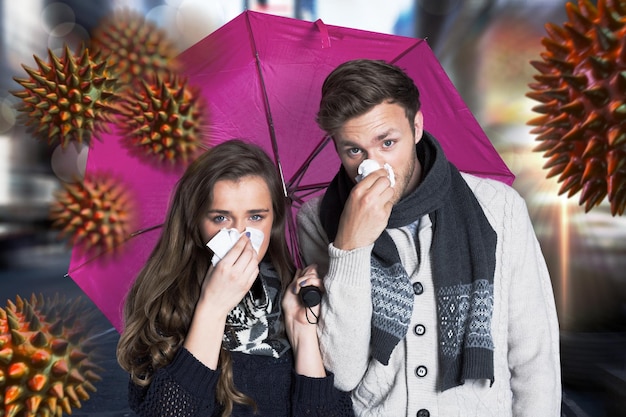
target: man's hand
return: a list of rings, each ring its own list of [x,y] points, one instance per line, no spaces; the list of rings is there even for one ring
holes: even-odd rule
[[[336,248],[344,250],[350,250],[373,244],[387,226],[393,205],[394,190],[391,186],[387,171],[383,168],[373,172],[357,184],[352,190],[340,218],[337,235],[333,243]]]

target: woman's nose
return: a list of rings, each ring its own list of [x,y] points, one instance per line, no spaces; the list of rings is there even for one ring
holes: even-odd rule
[[[246,227],[246,225],[245,221],[241,220],[235,220],[232,225],[232,227],[236,229],[239,233],[243,233]]]

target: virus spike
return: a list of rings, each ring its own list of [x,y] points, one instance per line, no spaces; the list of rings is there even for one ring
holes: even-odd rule
[[[25,402],[26,406],[26,409],[29,413],[29,415],[36,416],[40,406],[41,405],[42,397],[38,395],[28,397]]]
[[[67,375],[69,371],[69,368],[67,362],[63,359],[59,359],[59,360],[52,364],[51,371],[52,375],[53,375],[57,377],[61,377]]]
[[[609,103],[610,96],[608,91],[602,86],[594,86],[583,91],[583,93],[596,107],[600,107],[604,106]]]
[[[64,413],[70,414],[72,409],[71,408],[70,400],[68,397],[64,397],[60,399],[60,405]]]
[[[588,85],[587,76],[583,74],[579,75],[565,75],[565,73],[562,77],[563,80],[567,82],[568,85],[578,91],[581,91]]]
[[[554,68],[544,62],[540,61],[532,60],[534,61],[530,61],[530,64],[541,73],[544,74],[550,74],[553,72]]]
[[[26,342],[26,337],[21,333],[17,330],[16,330],[11,329],[11,333],[13,344],[18,345],[20,345]]]
[[[31,354],[31,364],[35,367],[42,367],[46,365],[50,362],[52,357],[51,356],[49,352],[43,349],[40,349]]]
[[[585,168],[582,177],[582,181],[586,183],[591,181],[599,177],[606,177],[607,175],[606,162],[602,159],[595,157],[586,160]]]
[[[591,113],[584,121],[580,127],[581,131],[590,130],[601,130],[604,125],[606,121],[602,115],[595,113]]]
[[[607,159],[608,163],[607,168],[607,174],[612,177],[615,177],[619,171],[623,171],[626,167],[626,152],[617,149],[613,149],[607,153]],[[615,186],[619,186],[619,184]]]
[[[601,50],[604,52],[608,51],[614,48],[618,45],[618,41],[612,31],[608,28],[602,27],[597,25],[595,29],[596,35],[597,43]]]
[[[568,155],[562,154],[557,154],[548,159],[549,160],[544,164],[543,169],[556,167],[561,166],[565,167],[569,161],[570,160]]]
[[[621,101],[616,101],[609,106],[611,110],[611,116],[616,120],[620,122],[623,122],[626,118],[626,103],[625,103]]]
[[[570,21],[574,27],[581,32],[585,32],[589,30],[593,27],[593,21],[595,18],[595,14],[591,8],[584,7],[585,13],[584,13],[573,3],[569,2],[565,5],[566,11]]]
[[[555,154],[562,154],[564,153],[569,155],[569,154],[574,147],[574,144],[570,142],[561,142],[556,144],[549,149],[544,153],[544,157],[548,158]]]
[[[70,400],[72,404],[73,405],[78,408],[81,408],[81,404],[74,388],[74,386],[70,385],[65,388],[65,393]]]
[[[4,348],[0,350],[0,363],[5,365],[11,363],[13,356],[13,350],[9,348]]]
[[[583,159],[587,159],[596,156],[604,155],[607,150],[607,146],[606,141],[596,137],[595,137],[588,141],[584,151],[582,155]]]
[[[48,382],[49,380],[47,376],[43,374],[39,373],[34,375],[28,380],[28,385],[29,389],[35,392],[40,392]]]
[[[560,188],[557,195],[561,195],[567,192],[568,194],[568,198],[576,194],[582,187],[581,176],[571,176],[573,177],[568,177],[563,180]]]
[[[574,64],[568,61],[556,58],[551,55],[545,54],[545,60],[551,65],[555,68],[562,73],[566,73],[569,74],[573,72],[575,68],[576,68]]]
[[[570,115],[577,116],[579,117],[584,115],[585,107],[581,100],[574,100],[573,101],[562,106],[560,108],[561,111]]]
[[[593,74],[598,78],[605,78],[609,77],[614,70],[615,67],[613,61],[599,56],[590,56],[588,60],[593,71]]]
[[[20,399],[24,394],[24,390],[21,386],[17,385],[11,385],[5,389],[4,396],[4,404],[9,404],[14,403]]]
[[[81,400],[85,401],[89,399],[90,397],[83,385],[77,385],[75,388],[76,393]]]
[[[592,208],[598,205],[607,194],[607,186],[606,181],[602,180],[592,180],[594,181],[589,181],[584,184],[580,195],[579,204],[585,204],[585,212],[589,212]]]
[[[545,48],[557,58],[560,59],[564,59],[568,56],[570,52],[570,48],[566,44],[562,44],[555,41],[549,38],[543,38],[541,42]]]
[[[572,41],[576,50],[584,50],[592,45],[593,39],[586,35],[587,29],[581,31],[574,26],[566,23],[564,26],[568,33],[568,36]]]

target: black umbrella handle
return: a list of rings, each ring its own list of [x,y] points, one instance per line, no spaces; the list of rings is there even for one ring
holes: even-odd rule
[[[300,293],[300,297],[304,305],[311,308],[317,305],[321,302],[321,296],[322,298],[321,292],[319,288],[315,286],[310,285],[301,288]]]

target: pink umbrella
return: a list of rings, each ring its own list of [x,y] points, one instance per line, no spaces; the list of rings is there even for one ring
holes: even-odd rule
[[[315,123],[315,117],[320,98],[322,82],[329,72],[340,63],[357,58],[381,59],[402,66],[415,81],[420,91],[426,129],[439,139],[448,157],[462,171],[496,179],[511,184],[514,178],[461,98],[425,40],[326,25],[320,20],[312,22],[246,11],[182,53],[178,58],[190,85],[199,88],[208,105],[210,146],[232,138],[240,138],[258,144],[273,156],[284,180],[285,190],[294,211],[308,198],[322,191],[337,171],[340,164],[332,145]],[[172,188],[182,172],[162,171],[155,167],[143,164],[124,150],[115,131],[94,144],[89,153],[86,171],[113,170],[123,177],[141,203],[139,230],[151,230],[129,238],[118,256],[90,259],[74,250],[68,273],[104,313],[117,329],[121,329],[121,304],[127,289],[152,249],[161,230],[153,228],[162,224]],[[295,255],[296,246],[294,225],[292,220],[289,233]]]

